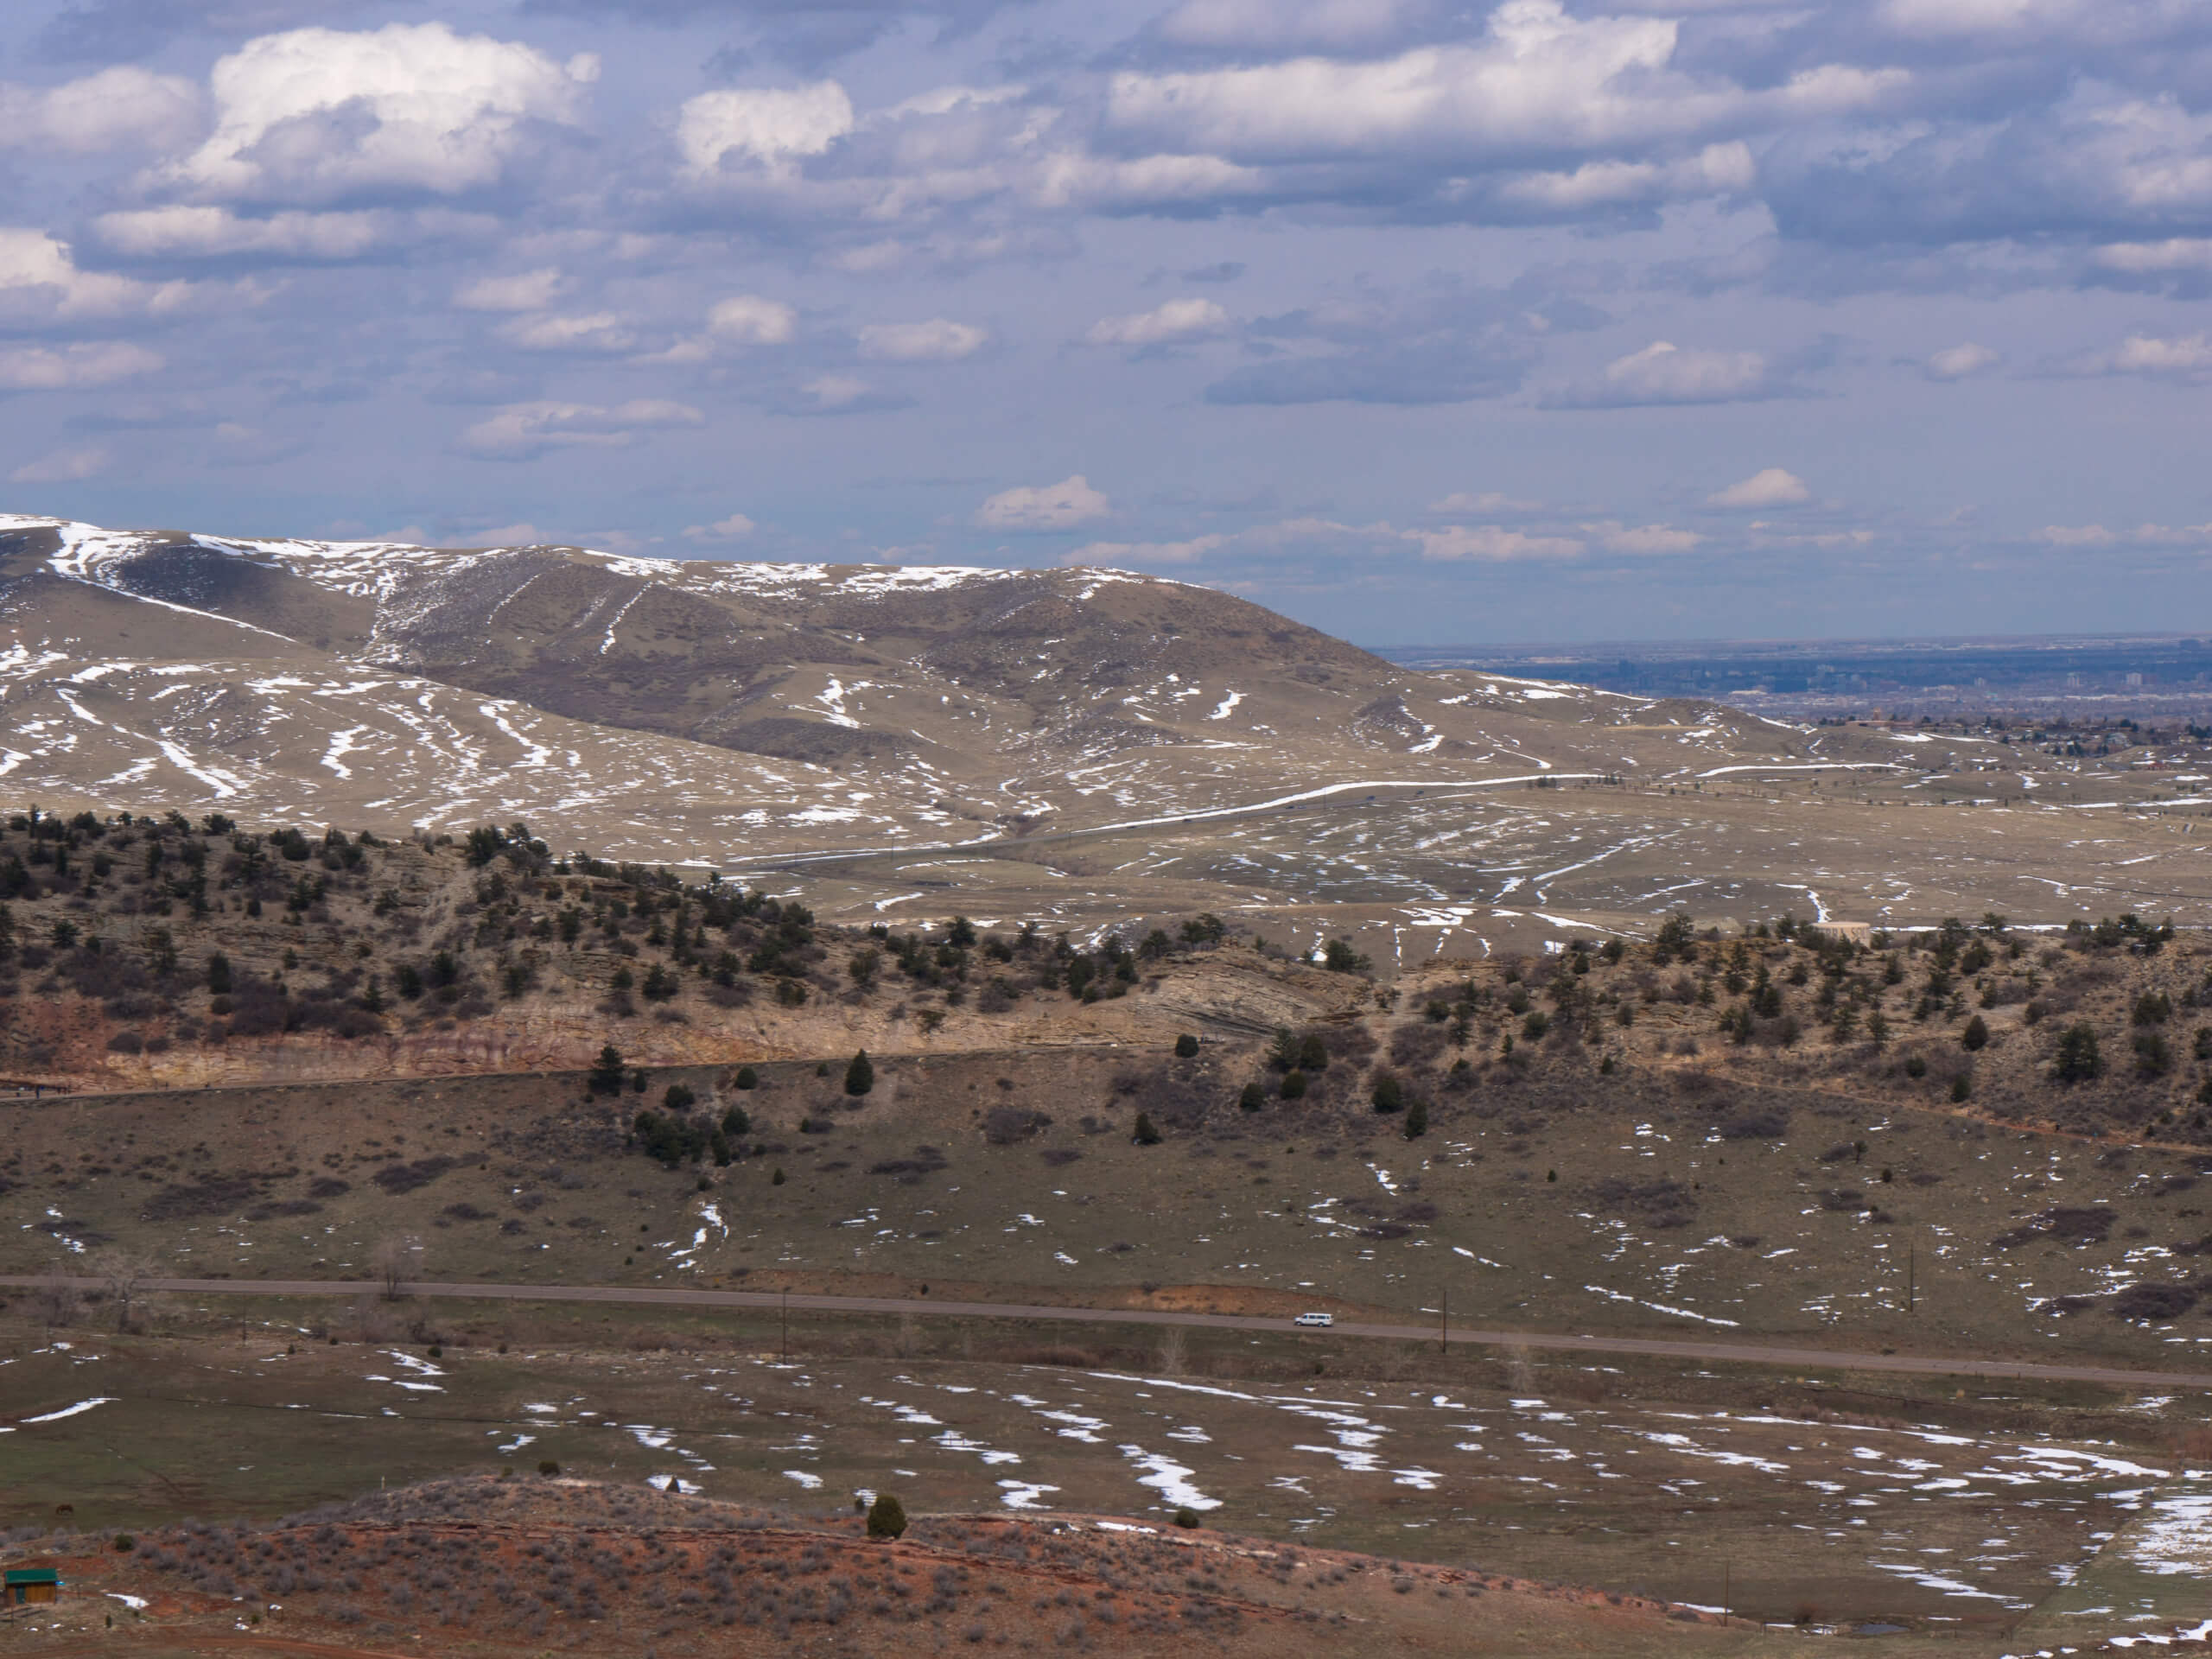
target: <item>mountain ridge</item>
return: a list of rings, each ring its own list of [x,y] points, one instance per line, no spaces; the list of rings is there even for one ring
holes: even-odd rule
[[[107,529],[64,519],[0,517],[0,671],[15,735],[0,774],[111,804],[245,805],[300,816],[431,827],[498,810],[538,819],[589,818],[622,794],[672,788],[671,840],[711,842],[703,813],[753,849],[967,839],[1221,806],[1368,775],[1385,755],[1394,772],[1446,784],[1519,772],[1635,768],[1638,729],[1653,722],[1700,756],[1795,757],[1803,734],[1748,717],[1540,683],[1413,672],[1243,600],[1154,575],[1079,568],[1042,570],[663,560],[556,546],[444,549]]]

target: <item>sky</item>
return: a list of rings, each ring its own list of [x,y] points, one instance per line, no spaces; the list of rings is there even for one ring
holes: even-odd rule
[[[117,525],[471,546],[551,541],[670,557],[1122,567],[1224,588],[1363,644],[2211,629],[2212,4],[2178,0],[16,0],[0,36],[0,507]]]

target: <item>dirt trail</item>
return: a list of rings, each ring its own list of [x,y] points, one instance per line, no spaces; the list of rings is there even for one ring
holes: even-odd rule
[[[1290,1327],[1283,1318],[1045,1305],[679,1288],[420,1281],[407,1286],[410,1295],[457,1299],[797,1310],[805,1312],[1156,1325],[1280,1332]],[[1736,1343],[1452,1328],[1448,1341],[1471,1346],[1541,1349],[1781,1367],[2101,1383],[2121,1387],[2212,1389],[2212,1374]],[[365,1281],[161,1279],[143,1281],[139,1292],[236,1295],[360,1297],[380,1294],[381,1286]],[[1422,1343],[1447,1336],[1443,1328],[1339,1319],[1331,1327],[1332,1336]],[[54,1282],[47,1276],[0,1275],[0,1285],[28,1289]],[[81,1277],[66,1281],[84,1291],[102,1289],[105,1281]]]

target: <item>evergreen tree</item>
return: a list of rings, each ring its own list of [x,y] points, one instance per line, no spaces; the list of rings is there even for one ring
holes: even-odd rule
[[[1134,1137],[1135,1143],[1141,1146],[1153,1146],[1160,1143],[1161,1139],[1160,1134],[1152,1122],[1147,1114],[1141,1111],[1137,1115],[1135,1126]]]
[[[845,1071],[844,1091],[848,1096],[855,1097],[866,1096],[872,1090],[874,1080],[874,1071],[872,1063],[864,1049],[855,1053]]]
[[[1358,952],[1349,941],[1339,938],[1329,941],[1324,951],[1324,963],[1330,970],[1339,972],[1364,972],[1371,964],[1369,957]]]
[[[2059,1081],[2071,1083],[2094,1079],[2104,1069],[2095,1028],[2084,1020],[2069,1027],[2061,1033],[2053,1064],[2053,1077]]]
[[[867,1523],[868,1534],[872,1538],[895,1539],[903,1535],[908,1522],[903,1508],[896,1496],[886,1492],[878,1495],[868,1513]]]
[[[588,1075],[588,1086],[592,1093],[619,1093],[625,1085],[626,1077],[623,1057],[617,1048],[610,1043],[602,1047],[596,1064]]]

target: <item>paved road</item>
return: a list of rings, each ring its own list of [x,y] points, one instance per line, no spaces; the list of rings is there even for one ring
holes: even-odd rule
[[[835,1313],[912,1315],[1283,1332],[1294,1328],[1282,1318],[1033,1305],[666,1287],[435,1282],[410,1281],[408,1294],[423,1297],[766,1310],[780,1308]],[[2210,1389],[2212,1374],[1796,1347],[1746,1342],[1670,1339],[1454,1328],[1448,1340],[1470,1346],[1510,1347],[1770,1366],[1797,1370],[1834,1370]],[[381,1287],[369,1281],[161,1279],[142,1281],[137,1291],[229,1295],[356,1297],[378,1294]],[[1440,1327],[1339,1320],[1331,1330],[1334,1336],[1417,1342],[1438,1339]],[[0,1275],[0,1285],[29,1288],[52,1282],[44,1277]],[[79,1277],[67,1281],[86,1291],[104,1288],[105,1281]]]

